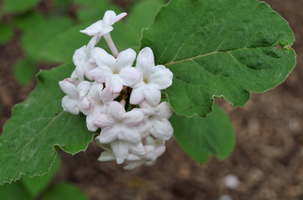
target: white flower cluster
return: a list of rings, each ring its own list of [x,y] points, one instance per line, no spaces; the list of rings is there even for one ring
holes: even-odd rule
[[[165,150],[165,141],[169,139],[173,133],[173,128],[168,120],[171,116],[173,112],[168,102],[161,102],[161,90],[165,89],[171,85],[173,75],[171,71],[162,65],[155,66],[153,52],[149,47],[143,48],[138,54],[135,67],[132,66],[136,58],[136,52],[130,48],[119,53],[111,38],[110,33],[113,29],[112,25],[124,17],[127,13],[122,13],[117,15],[112,11],[107,11],[104,16],[103,19],[93,24],[81,32],[93,37],[88,44],[75,51],[73,57],[73,61],[76,67],[70,77],[59,82],[61,88],[66,95],[62,100],[62,106],[64,110],[73,114],[79,114],[81,111],[86,117],[86,123],[88,130],[95,132],[101,127],[101,133],[96,138],[99,145],[105,150],[97,160],[104,161],[116,160],[118,164],[126,163],[125,169],[132,169],[143,164],[155,161]],[[103,36],[112,51],[113,55],[108,54],[104,49],[95,46]]]

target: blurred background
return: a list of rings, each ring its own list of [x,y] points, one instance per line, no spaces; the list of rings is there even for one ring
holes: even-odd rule
[[[297,54],[297,65],[286,81],[274,89],[263,94],[251,94],[251,98],[243,108],[233,108],[221,99],[216,100],[230,118],[236,132],[236,146],[231,156],[222,162],[214,158],[210,159],[208,164],[200,165],[187,156],[180,148],[173,138],[168,142],[166,152],[158,160],[154,166],[143,166],[131,171],[126,171],[114,162],[101,163],[96,161],[102,150],[93,143],[88,148],[86,152],[82,152],[72,156],[60,151],[61,164],[50,184],[65,182],[74,184],[86,195],[87,199],[99,200],[126,199],[201,200],[303,200],[303,87],[303,1],[297,0],[265,0],[272,8],[288,21],[295,35],[296,41],[293,46]],[[146,0],[107,0],[101,1],[85,0],[28,0],[24,1],[12,0],[0,0],[0,134],[4,125],[11,115],[11,109],[15,104],[23,101],[34,88],[36,83],[34,76],[40,69],[49,69],[71,58],[73,52],[64,54],[64,47],[56,48],[52,46],[54,38],[59,37],[62,32],[66,33],[66,37],[94,22],[102,18],[105,10],[111,9],[119,13],[123,11],[133,13],[128,17],[139,15],[140,6],[151,8],[144,24],[151,23],[156,11],[166,0],[155,0],[151,3]],[[133,25],[121,47],[137,46],[140,38],[140,26],[136,27],[137,22],[125,19],[124,23]],[[73,40],[79,39],[81,46],[87,42],[89,38],[82,36]]]

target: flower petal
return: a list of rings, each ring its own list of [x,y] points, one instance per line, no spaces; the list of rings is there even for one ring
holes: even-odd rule
[[[111,87],[112,88],[112,92],[116,94],[121,92],[121,91],[123,87],[123,85],[120,81],[120,76],[118,74],[114,74],[110,76],[105,79],[105,83],[107,87]]]
[[[116,19],[116,13],[114,11],[110,10],[106,11],[103,17],[104,27],[110,26],[114,24]]]
[[[93,80],[95,79],[91,76],[89,74],[90,71],[98,67],[96,63],[91,61],[89,61],[85,63],[83,68],[84,74],[89,80]]]
[[[146,85],[142,85],[136,88],[133,88],[133,89],[130,96],[130,104],[134,104],[132,105],[138,104],[144,100],[144,96],[143,92],[146,87],[144,86]]]
[[[141,142],[140,143],[134,144],[132,143],[128,144],[128,146],[129,152],[130,152],[137,155],[144,155],[145,153],[144,147],[143,146]]]
[[[146,160],[155,161],[157,157],[156,158],[155,149],[154,147],[149,145],[145,145],[144,147],[145,153],[144,157]]]
[[[87,61],[86,50],[87,46],[86,48],[86,45],[82,46],[81,48],[77,49],[73,55],[73,62],[75,66],[82,65]]]
[[[152,69],[152,74],[150,78],[150,81],[154,83],[156,88],[160,90],[166,89],[168,87],[172,84],[173,75],[171,71],[169,69],[162,65],[158,65]]]
[[[127,162],[131,162],[140,160],[141,159],[137,156],[133,154],[129,154],[126,159]]]
[[[163,146],[161,146],[157,148],[156,149],[155,151],[156,157],[162,156],[161,155],[165,152],[166,148],[163,144]]]
[[[141,161],[135,161],[130,163],[123,168],[126,170],[131,170],[140,166],[143,164],[144,164],[145,161],[143,160],[139,160]]]
[[[79,94],[79,98],[81,98],[86,95],[87,95],[88,92],[91,86],[91,82],[86,81],[82,81],[78,84],[77,89],[77,90]]]
[[[94,82],[91,87],[88,94],[92,97],[92,99],[96,100],[100,100],[101,98],[102,91],[103,89],[103,85],[102,83]]]
[[[93,80],[97,81],[99,83],[105,83],[106,78],[112,75],[112,71],[108,68],[102,68],[98,67],[92,70],[88,73],[88,77],[89,77]]]
[[[138,143],[142,140],[141,139],[140,135],[136,128],[132,127],[123,127],[121,131],[120,133],[119,131],[118,138],[121,140],[127,141],[131,143]]]
[[[113,101],[109,106],[108,111],[108,115],[117,121],[117,120],[121,120],[123,115],[127,112],[125,110],[124,108],[119,102],[115,101]]]
[[[131,67],[136,57],[136,52],[133,50],[129,48],[119,53],[119,56],[117,58],[117,62],[120,70],[121,69],[127,67]]]
[[[152,135],[156,138],[163,140],[167,140],[170,139],[173,134],[173,128],[169,121],[167,119],[164,119],[160,120],[154,120],[153,123],[153,127],[150,131]]]
[[[166,118],[164,119],[168,119],[172,116],[173,112],[173,111],[169,103],[167,102],[162,102],[162,103],[158,105],[155,109],[156,115],[157,115],[159,119]]]
[[[98,159],[98,161],[104,162],[105,161],[109,161],[116,160],[116,159],[115,155],[111,152],[107,151],[104,151],[104,153],[103,151]]]
[[[107,53],[104,49],[97,47],[96,46],[93,50],[92,55],[93,53],[93,58],[94,58],[98,66],[102,68],[103,67],[111,67],[112,65],[116,65],[116,59],[111,55]]]
[[[78,99],[79,97],[79,95],[75,85],[71,83],[68,79],[63,80],[65,81],[60,81],[59,84],[64,93],[71,97],[71,98]]]
[[[137,110],[134,110],[127,112],[123,115],[122,119],[125,125],[129,127],[132,126],[136,126],[138,125],[143,121],[144,117],[143,113],[141,111]]]
[[[90,36],[94,36],[95,35],[103,29],[104,24],[103,20],[100,20],[96,22],[91,25],[85,29],[84,30],[80,30],[80,32],[86,34]]]
[[[114,119],[108,116],[108,114],[100,114],[95,120],[93,123],[95,124],[93,125],[103,128],[109,126],[110,126],[114,125],[115,121]]]
[[[147,102],[152,106],[156,106],[160,103],[161,97],[161,91],[155,88],[153,84],[149,84],[146,90],[144,90],[144,97]]]
[[[120,164],[124,162],[124,161],[127,157],[129,153],[128,150],[128,146],[126,142],[120,140],[116,140],[118,141],[113,142],[110,144],[113,151],[115,155],[117,163]]]
[[[102,129],[100,134],[98,138],[100,143],[106,144],[114,142],[117,138],[117,137],[120,133],[121,130],[120,127],[114,126],[112,127],[106,127]]]
[[[155,66],[154,63],[154,56],[152,50],[148,47],[144,47],[139,53],[137,59],[136,67],[137,69],[142,71],[143,73],[144,78],[145,76],[149,77],[151,73],[151,69]]]
[[[126,86],[132,87],[138,83],[140,81],[141,77],[140,73],[139,72],[136,68],[132,67],[126,67],[121,69],[119,74],[121,83]]]
[[[79,114],[79,106],[78,108],[79,100],[77,99],[75,99],[67,95],[65,96],[64,96],[62,100],[62,104],[63,110],[71,113],[75,115]]]
[[[118,22],[119,21],[127,15],[127,14],[128,13],[124,12],[122,13],[121,13],[115,17],[115,22]]]

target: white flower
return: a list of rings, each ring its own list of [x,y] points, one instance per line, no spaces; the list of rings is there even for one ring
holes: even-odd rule
[[[130,104],[138,104],[145,99],[150,105],[155,106],[160,103],[161,95],[161,90],[165,89],[172,84],[172,79],[173,75],[171,71],[164,66],[160,65],[155,66],[154,62],[154,58],[152,50],[148,47],[144,47],[139,53],[137,59],[136,68],[141,74],[141,78],[139,83],[133,86],[133,89],[130,98]]]
[[[112,31],[113,29],[112,25],[116,22],[117,22],[127,15],[128,14],[124,12],[118,15],[113,11],[109,10],[110,11],[106,11],[104,15],[103,20],[100,20],[91,25],[84,30],[79,31],[82,33],[88,34],[86,35],[92,36],[96,35],[100,38],[104,35]]]
[[[74,78],[69,78],[59,82],[59,84],[61,88],[66,95],[66,96],[63,97],[62,102],[62,106],[65,112],[66,111],[76,115],[80,112],[79,111],[85,110],[89,107],[89,103],[86,97],[86,95],[89,90],[91,86],[91,83],[87,81],[83,81],[81,82],[77,80]]]
[[[171,116],[173,113],[173,111],[170,106],[168,102],[163,102],[156,107],[152,107],[145,101],[140,102],[140,107],[149,111],[145,115],[147,116],[145,120],[143,121],[145,122],[144,126],[150,127],[149,131],[154,137],[162,140],[166,140],[170,139],[173,134],[173,128],[171,124],[168,120]]]
[[[143,121],[144,117],[143,113],[137,110],[133,110],[128,112],[126,112],[123,106],[117,101],[113,101],[108,108],[108,114],[100,114],[94,122],[95,125],[101,128],[101,132],[98,138],[100,143],[105,143],[103,144],[111,143],[118,139],[127,141],[133,143],[139,143],[141,140],[140,134],[136,128]]]
[[[140,74],[132,65],[135,59],[136,55],[135,50],[129,49],[122,51],[116,59],[111,55],[104,50],[100,48],[95,48],[93,55],[98,67],[92,70],[88,74],[88,76],[93,78],[96,81],[100,83],[104,83],[108,86],[112,88],[113,93],[118,93],[123,89],[123,85],[128,86],[132,86],[138,82],[140,78]]]
[[[87,98],[89,102],[89,109],[83,114],[87,115],[86,119],[86,123],[88,130],[95,132],[99,127],[95,126],[94,123],[95,119],[102,113],[107,113],[107,109],[110,104],[116,96],[112,93],[112,89],[109,87],[107,87],[103,89],[103,84],[98,83],[94,82],[91,87],[87,95]]]
[[[75,77],[82,81],[84,80],[84,75],[85,75],[91,70],[97,67],[92,57],[92,53],[95,45],[96,43],[96,37],[94,37],[89,41],[88,45],[85,45],[79,49],[76,50],[73,56],[73,62],[76,67],[76,68],[73,73],[72,77]]]

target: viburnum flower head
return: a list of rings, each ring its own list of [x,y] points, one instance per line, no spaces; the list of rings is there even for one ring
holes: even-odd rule
[[[148,47],[143,48],[139,53],[136,59],[136,52],[129,48],[119,53],[110,35],[114,23],[122,19],[127,13],[122,13],[118,15],[113,11],[106,11],[103,18],[80,32],[84,33],[92,37],[88,44],[76,50],[73,56],[73,62],[76,67],[70,77],[59,82],[61,88],[66,95],[62,98],[62,106],[64,110],[73,114],[79,114],[81,111],[86,117],[86,125],[88,130],[94,132],[101,128],[100,134],[95,138],[98,144],[105,150],[101,155],[98,160],[103,161],[116,160],[118,164],[122,163],[126,164],[125,169],[132,169],[146,163],[153,163],[165,150],[165,141],[171,138],[173,132],[173,128],[168,120],[174,112],[167,102],[161,102],[161,90],[165,89],[171,85],[173,76],[172,72],[163,65],[155,65],[153,51]],[[110,49],[112,54],[107,53],[103,48],[95,47],[102,37],[105,39]],[[132,67],[135,60],[136,60],[136,66]]]
[[[154,61],[154,56],[152,50],[148,47],[144,47],[139,53],[137,59],[136,67],[135,68],[139,71],[141,75],[140,80],[137,84],[133,86],[133,89],[130,98],[130,104],[138,104],[145,99],[150,105],[154,106],[158,105],[161,99],[161,90],[165,89],[171,85],[173,76],[172,72],[163,65],[159,65],[155,66]]]

